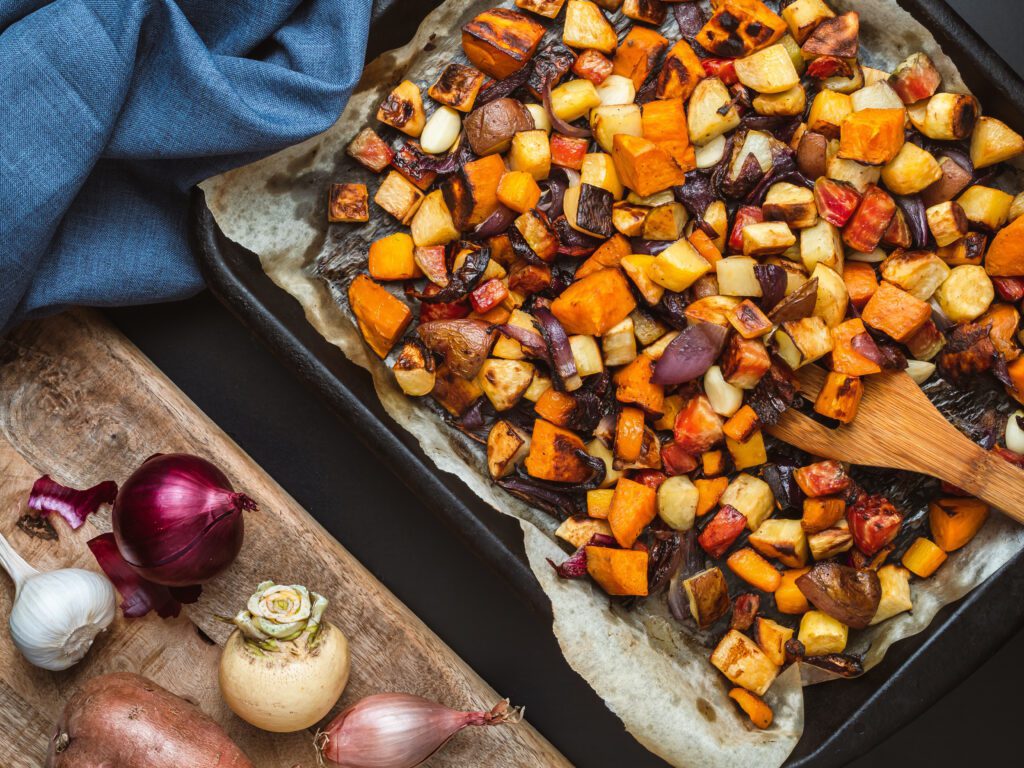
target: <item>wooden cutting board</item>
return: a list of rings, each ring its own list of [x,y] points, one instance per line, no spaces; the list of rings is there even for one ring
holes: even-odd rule
[[[351,643],[352,677],[336,711],[367,694],[392,691],[411,692],[464,709],[489,709],[501,698],[263,471],[115,329],[95,313],[77,312],[27,324],[0,344],[0,531],[29,562],[41,570],[72,566],[98,570],[85,541],[111,528],[109,510],[102,511],[76,532],[55,519],[58,541],[30,536],[18,527],[33,481],[46,472],[65,484],[85,488],[108,478],[121,482],[146,458],[156,452],[190,452],[209,458],[227,474],[235,487],[259,501],[260,511],[247,514],[245,547],[230,571],[205,587],[201,600],[174,620],[118,618],[81,664],[64,673],[51,673],[29,666],[16,651],[5,628],[14,592],[9,579],[0,575],[0,764],[6,768],[38,768],[44,760],[51,728],[72,690],[93,675],[122,670],[140,673],[194,702],[220,722],[259,768],[314,768],[313,732],[279,736],[259,731],[236,718],[221,701],[215,680],[220,648],[230,629],[214,617],[234,614],[261,580],[306,584],[331,599],[328,617],[344,631]],[[526,722],[513,727],[467,728],[428,763],[432,766],[538,767],[571,765]]]

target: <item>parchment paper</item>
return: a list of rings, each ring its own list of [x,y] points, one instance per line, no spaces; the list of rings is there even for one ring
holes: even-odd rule
[[[520,518],[530,565],[554,607],[554,630],[567,661],[593,687],[639,742],[675,766],[770,768],[782,764],[804,729],[800,671],[795,665],[780,676],[767,695],[776,719],[768,731],[752,730],[726,696],[728,683],[709,663],[711,638],[688,631],[668,614],[663,599],[650,599],[630,613],[609,605],[607,598],[587,581],[558,580],[545,559],[561,560],[566,554],[553,537],[555,521],[503,492],[489,481],[482,449],[443,423],[433,402],[408,398],[398,388],[388,367],[364,345],[344,298],[348,282],[365,269],[368,243],[398,228],[391,217],[374,207],[369,224],[326,226],[326,191],[332,181],[364,181],[373,195],[379,180],[343,154],[348,141],[365,125],[377,125],[373,117],[384,93],[405,77],[419,83],[424,93],[444,64],[462,57],[458,30],[472,15],[499,4],[492,0],[447,0],[425,20],[414,39],[404,48],[384,54],[367,67],[363,80],[337,124],[325,133],[264,160],[210,179],[201,185],[218,224],[229,238],[257,254],[267,275],[301,304],[310,323],[342,352],[371,373],[378,394],[389,414],[418,440],[439,469],[458,477],[495,510]],[[932,579],[913,583],[914,610],[854,636],[849,651],[864,654],[865,668],[875,666],[892,643],[925,629],[937,611],[986,579],[1024,546],[1024,530],[996,515],[965,550],[955,553]],[[914,51],[925,50],[943,73],[945,90],[966,90],[952,62],[941,51],[932,36],[892,0],[830,0],[836,11],[855,9],[861,13],[863,61],[887,70]],[[676,40],[679,33],[669,13],[665,35]]]

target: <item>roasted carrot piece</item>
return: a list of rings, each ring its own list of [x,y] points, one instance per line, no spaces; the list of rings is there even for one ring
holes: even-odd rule
[[[655,361],[648,355],[640,354],[630,363],[618,371],[613,379],[616,385],[616,399],[622,403],[636,405],[652,415],[657,416],[663,412],[665,396],[663,386],[652,382]]]
[[[729,697],[734,700],[749,718],[754,726],[760,729],[766,729],[770,727],[773,720],[773,713],[770,707],[759,696],[743,688],[737,687],[730,690]]]
[[[788,569],[781,574],[781,582],[774,594],[777,609],[783,614],[802,614],[811,609],[807,599],[795,583],[798,578],[808,572],[810,568]]]
[[[938,499],[929,505],[929,522],[933,538],[936,544],[948,553],[961,548],[975,536],[988,518],[989,506],[978,499],[966,497],[947,497]]]
[[[704,259],[713,265],[723,258],[721,253],[711,238],[701,229],[695,228],[687,239]]]
[[[698,490],[698,500],[697,515],[702,516],[706,514],[716,507],[719,501],[729,484],[729,477],[718,477],[716,478],[705,478],[697,479],[694,483]]]
[[[852,346],[852,339],[861,334],[867,332],[862,320],[858,318],[852,318],[831,329],[833,340],[832,360],[834,372],[855,376],[862,376],[880,373],[882,369],[877,363],[862,355]]]
[[[685,173],[666,151],[650,140],[625,134],[616,134],[613,140],[613,159],[620,181],[643,198],[669,188],[685,183]]]
[[[619,269],[603,269],[576,280],[552,303],[551,311],[569,334],[600,336],[626,318],[637,306],[625,277]]]
[[[569,420],[576,405],[576,399],[569,395],[549,387],[540,397],[534,405],[534,410],[538,416],[558,426],[564,427],[568,425]]]
[[[760,428],[760,421],[755,411],[748,405],[744,405],[731,417],[725,423],[722,428],[725,435],[733,440],[741,443],[746,441],[752,434]]]
[[[648,553],[643,550],[616,549],[604,547],[589,546],[586,548],[588,573],[609,595],[626,596],[630,595],[644,596],[648,594],[647,572],[648,568]]]
[[[769,561],[751,548],[743,548],[732,553],[727,559],[727,565],[739,577],[749,584],[765,592],[774,592],[781,585],[781,574]]]
[[[621,477],[617,482],[608,515],[608,521],[617,542],[624,548],[631,547],[647,525],[653,520],[657,513],[656,491],[646,485]]]
[[[897,341],[904,342],[931,318],[931,306],[889,282],[883,281],[864,308],[862,314],[863,322],[885,333]]]
[[[534,424],[530,450],[524,463],[528,474],[535,478],[560,482],[582,482],[590,476],[592,470],[579,458],[578,451],[585,451],[582,441],[577,435],[542,419],[537,419]]]
[[[412,320],[412,313],[408,306],[375,282],[368,275],[359,275],[353,281],[348,290],[349,304],[356,318],[361,332],[368,345],[382,358],[386,357],[394,343],[402,336]]]
[[[878,288],[878,283],[874,268],[870,263],[847,261],[843,267],[843,278],[846,285],[850,300],[858,309],[862,309]]]
[[[631,254],[632,249],[628,239],[620,234],[616,233],[597,248],[592,255],[577,268],[574,279],[578,280],[600,270],[608,268],[617,268],[622,258]]]
[[[634,407],[625,407],[620,411],[617,421],[614,448],[616,458],[628,463],[634,462],[639,458],[642,448],[644,433],[644,413],[641,409]]]

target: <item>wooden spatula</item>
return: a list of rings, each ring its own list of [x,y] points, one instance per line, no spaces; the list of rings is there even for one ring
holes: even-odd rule
[[[861,465],[907,470],[925,474],[944,480],[983,500],[1018,521],[1024,523],[1024,471],[972,442],[945,419],[913,380],[902,371],[864,377],[865,391],[854,422],[831,429],[794,410],[784,413],[778,424],[766,429],[775,437],[816,456]],[[798,370],[802,394],[814,400],[823,385],[826,372],[814,365]]]

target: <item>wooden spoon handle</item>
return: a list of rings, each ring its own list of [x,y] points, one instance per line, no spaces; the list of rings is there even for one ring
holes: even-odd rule
[[[932,468],[931,474],[956,486],[989,504],[1024,525],[1024,471],[992,452],[978,446],[963,435],[953,447],[959,461],[950,461]]]

